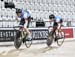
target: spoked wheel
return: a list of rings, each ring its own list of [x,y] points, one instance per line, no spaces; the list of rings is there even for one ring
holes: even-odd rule
[[[27,37],[25,37],[25,45],[28,49],[30,47],[32,43],[32,39],[30,40],[29,41]]]
[[[18,31],[16,34],[14,41],[14,45],[16,49],[19,49],[22,43],[21,36],[21,31]]]
[[[65,39],[65,36],[64,32],[60,32],[62,33],[60,37],[59,37],[57,41],[57,45],[60,46],[62,45]]]
[[[50,32],[47,39],[47,46],[50,46],[52,44],[53,40],[52,32]]]

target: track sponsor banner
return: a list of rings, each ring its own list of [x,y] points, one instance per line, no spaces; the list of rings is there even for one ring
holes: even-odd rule
[[[33,40],[41,40],[49,38],[48,37],[48,31],[49,33],[48,28],[29,28],[30,31],[32,36]],[[8,29],[4,28],[5,29],[1,28],[3,29],[0,28],[0,42],[3,41],[14,41],[14,40],[16,33],[17,30],[12,29],[14,28],[11,29],[9,28],[10,29],[6,28]],[[74,31],[75,33],[75,28],[71,27],[63,27],[62,30],[63,30],[65,34],[65,38],[74,38],[75,34]]]
[[[32,38],[34,39],[32,40],[42,40],[47,39],[48,35],[48,29],[46,28],[32,28],[28,29],[30,30]],[[14,40],[17,30],[11,29],[1,29],[0,32],[0,42],[7,41],[14,41]]]
[[[65,38],[74,38],[73,32],[73,28],[64,28],[61,30],[63,30],[65,34]]]
[[[73,33],[75,39],[75,28],[73,28]]]
[[[7,41],[14,41],[14,36],[16,35],[16,31],[14,30],[0,30],[0,42]]]
[[[35,30],[30,30],[31,32],[32,38],[35,40],[42,40],[48,38],[48,29],[35,29],[37,30],[33,29]]]

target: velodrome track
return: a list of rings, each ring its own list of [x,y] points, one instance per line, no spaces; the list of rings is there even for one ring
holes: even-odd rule
[[[9,43],[11,42],[5,43],[7,42],[3,43],[5,42],[2,43],[1,41],[0,46],[0,57],[75,57],[75,40],[71,40],[69,41],[65,41],[64,44],[60,47],[57,46],[56,43],[53,43],[51,47],[47,47],[46,43],[44,41],[43,45],[41,42],[41,44],[37,44],[37,43],[32,45],[30,48],[26,48],[24,45],[24,43],[19,50],[15,49],[14,44],[13,46],[13,42]]]

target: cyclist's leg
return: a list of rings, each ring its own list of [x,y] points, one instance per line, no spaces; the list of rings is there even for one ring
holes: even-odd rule
[[[58,24],[55,22],[54,21],[53,29],[53,33],[55,33],[57,29]],[[56,34],[57,36],[57,33]]]
[[[61,36],[61,27],[62,23],[60,19],[60,22],[57,22],[56,27],[56,38],[58,38],[54,40],[57,40],[59,39],[59,33]]]
[[[30,32],[28,28],[24,27],[24,31],[25,31],[27,35],[30,35]]]
[[[64,34],[62,30],[61,31],[61,26],[58,31],[59,33],[60,38],[61,37],[65,35]],[[62,25],[62,23],[59,24]]]
[[[57,30],[58,34],[57,32],[58,35],[60,31],[61,33],[61,28],[63,20],[61,18],[59,22],[57,22]]]
[[[29,22],[30,24],[29,17],[27,22],[26,20],[26,23],[24,25],[24,29],[28,35],[32,35],[31,34],[28,28],[29,26]]]
[[[27,29],[27,24],[24,24],[24,30],[27,34],[27,36],[31,41],[31,34],[28,28]]]
[[[63,21],[62,18],[58,24],[58,31],[61,36],[63,33],[61,29],[62,23]]]
[[[62,24],[63,20],[61,19],[59,23],[58,21],[58,29],[57,27],[58,31],[59,35],[60,34],[59,36],[61,37],[63,33],[61,29]]]
[[[57,39],[58,37],[58,29],[57,31],[58,24],[55,22],[53,26],[53,28],[55,35],[55,41],[59,40]],[[55,32],[56,32],[56,33],[55,34]]]
[[[22,22],[22,19],[19,24],[19,26],[24,26],[24,22]],[[19,27],[19,30],[22,31],[23,29],[23,27]]]
[[[27,27],[27,21],[26,23],[24,19],[21,19],[20,24],[18,24],[23,26],[24,27],[20,29],[23,29],[27,34],[31,34],[30,33]]]
[[[26,34],[27,40],[32,40],[31,34],[28,28],[24,27],[24,31],[25,29],[27,36]]]

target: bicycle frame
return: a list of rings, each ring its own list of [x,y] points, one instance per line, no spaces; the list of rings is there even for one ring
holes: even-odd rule
[[[15,28],[19,28],[20,29],[16,29],[14,30],[18,30],[15,37],[14,44],[15,48],[17,49],[21,46],[22,42],[26,44],[25,45],[28,49],[31,45],[32,44],[32,40],[28,41],[27,39],[27,35],[29,35],[24,31],[23,27],[17,26],[13,27]],[[19,37],[17,39],[17,35],[19,35]],[[19,34],[19,33],[20,33],[21,34]],[[28,45],[28,43],[29,43],[29,44]]]

